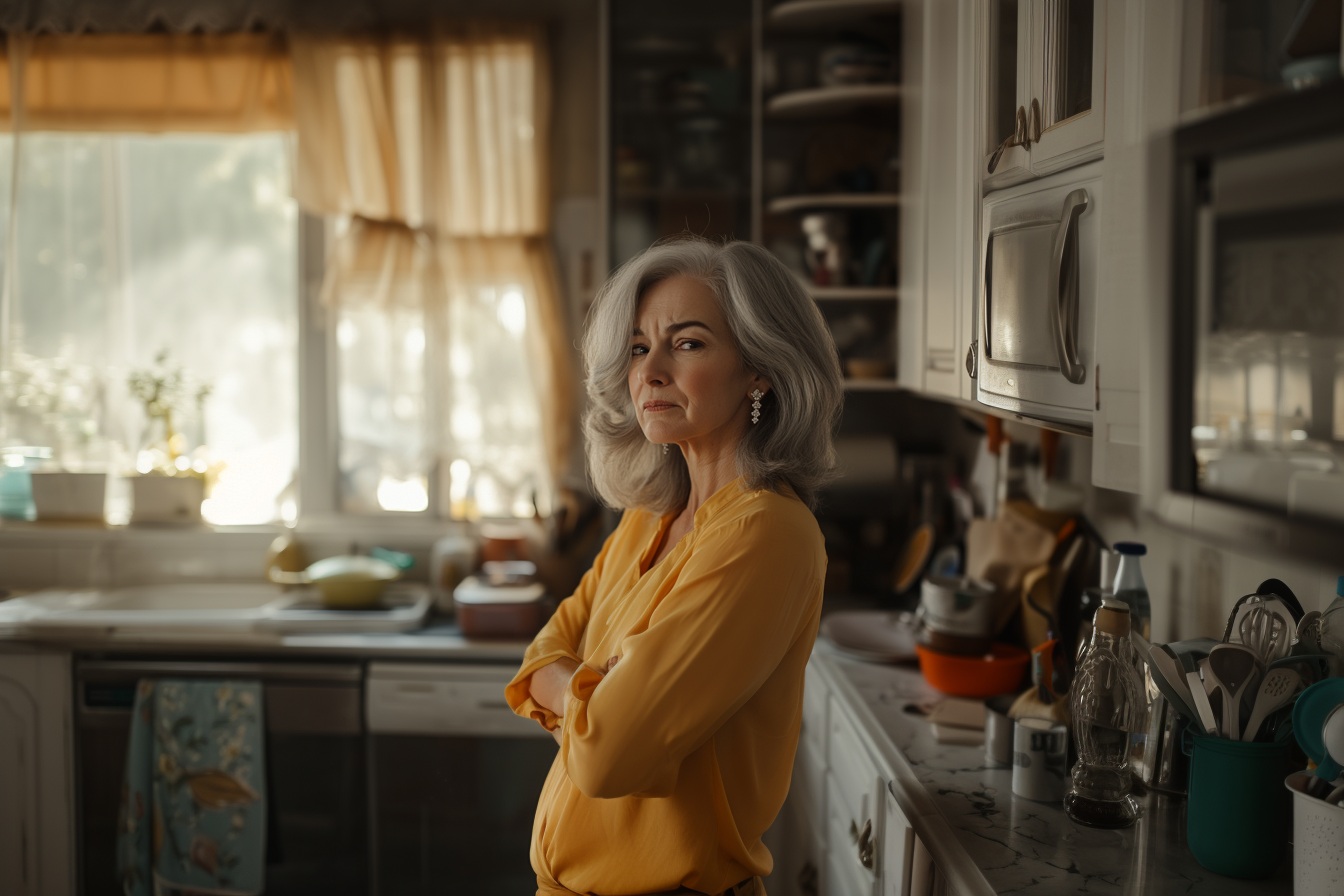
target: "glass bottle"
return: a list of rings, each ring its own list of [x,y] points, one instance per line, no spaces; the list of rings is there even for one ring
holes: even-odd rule
[[[1146,701],[1141,680],[1134,666],[1135,653],[1130,641],[1130,606],[1113,598],[1105,600],[1094,617],[1092,642],[1074,680],[1070,695],[1073,733],[1079,757],[1071,772],[1072,785],[1064,800],[1065,811],[1075,821],[1096,827],[1117,828],[1130,825],[1139,817],[1139,805],[1131,793],[1130,746],[1131,735],[1142,731]]]
[[[1146,546],[1140,543],[1130,542],[1121,542],[1114,545],[1114,549],[1120,556],[1118,569],[1111,587],[1113,595],[1130,606],[1132,627],[1146,638],[1151,638],[1151,603],[1139,560],[1146,554]]]

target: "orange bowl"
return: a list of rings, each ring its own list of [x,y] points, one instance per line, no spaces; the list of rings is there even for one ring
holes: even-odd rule
[[[1001,643],[992,644],[989,653],[978,656],[964,656],[942,653],[917,643],[916,650],[922,674],[933,687],[944,693],[961,697],[980,698],[1015,692],[1019,687],[1030,660],[1030,654],[1021,648]]]

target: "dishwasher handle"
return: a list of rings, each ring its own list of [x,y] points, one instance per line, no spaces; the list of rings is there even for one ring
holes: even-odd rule
[[[1078,348],[1079,306],[1079,279],[1078,218],[1086,209],[1089,200],[1085,189],[1075,189],[1065,197],[1060,222],[1055,233],[1051,272],[1049,280],[1049,305],[1060,371],[1070,383],[1081,384],[1085,381],[1086,370],[1079,357]]]

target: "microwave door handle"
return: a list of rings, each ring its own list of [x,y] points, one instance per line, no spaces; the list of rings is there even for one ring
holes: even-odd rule
[[[1066,196],[1060,221],[1055,234],[1052,262],[1052,275],[1049,279],[1051,317],[1055,334],[1058,360],[1061,373],[1070,383],[1081,384],[1085,379],[1085,369],[1078,356],[1078,304],[1079,257],[1077,230],[1077,219],[1087,207],[1088,197],[1085,190],[1077,189]]]

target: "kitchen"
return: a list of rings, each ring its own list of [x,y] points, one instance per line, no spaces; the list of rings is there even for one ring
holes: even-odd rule
[[[808,667],[792,787],[764,841],[774,858],[771,894],[1066,892],[1339,892],[1344,810],[1328,802],[1332,755],[1297,727],[1339,678],[1329,628],[1337,594],[1340,290],[1341,4],[1316,0],[735,0],[661,7],[627,0],[286,4],[214,0],[181,4],[34,3],[5,9],[5,131],[0,137],[5,279],[0,327],[0,894],[92,894],[121,890],[123,805],[141,681],[249,682],[262,699],[244,834],[256,840],[241,858],[271,893],[535,892],[527,839],[556,744],[503,694],[547,612],[574,589],[620,516],[599,502],[583,462],[581,334],[602,281],[656,240],[686,232],[759,243],[804,282],[834,340],[845,382],[836,479],[817,508],[827,562],[821,629]],[[1112,703],[1131,717],[1123,826],[1100,827],[1065,806],[1085,744],[1072,707],[1108,637],[1138,687]],[[1237,694],[1245,720],[1280,668],[1296,674],[1257,738],[1229,703],[1206,725],[1202,704],[1235,698],[1199,668],[1260,638],[1253,680]],[[213,848],[186,851],[197,869],[222,866]]]

